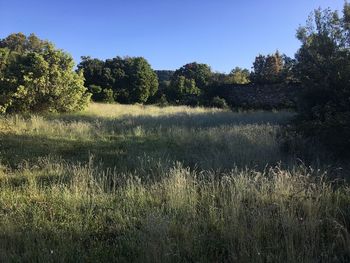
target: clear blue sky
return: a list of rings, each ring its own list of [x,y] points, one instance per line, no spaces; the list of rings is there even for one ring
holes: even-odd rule
[[[277,49],[292,57],[300,45],[295,36],[296,29],[300,24],[304,24],[310,12],[318,7],[342,10],[344,0],[123,0],[101,0],[97,1],[85,0],[27,0],[0,0],[0,39],[13,32],[34,33],[41,38],[51,40],[58,47],[72,54],[75,60],[79,63],[81,55],[88,55],[102,59],[113,57],[117,55],[143,56],[150,62],[154,69],[175,69],[186,63],[194,61],[209,64],[214,71],[228,72],[235,66],[250,68],[256,55],[260,53],[264,54],[273,52]]]

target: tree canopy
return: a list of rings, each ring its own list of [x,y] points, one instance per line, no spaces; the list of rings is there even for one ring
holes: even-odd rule
[[[285,82],[286,80],[291,78],[290,73],[291,75],[291,69],[293,62],[293,60],[285,55],[280,54],[278,50],[274,53],[266,56],[261,54],[256,57],[253,63],[253,71],[251,75],[251,79],[254,83],[261,84],[269,84]]]
[[[205,89],[205,87],[209,84],[211,76],[212,76],[211,67],[206,64],[204,64],[193,62],[185,65],[175,71],[173,75],[173,80],[177,79],[178,76],[182,76],[190,80],[194,80],[196,85],[200,89]]]
[[[309,19],[306,25],[298,29],[297,36],[302,45],[296,55],[297,63],[295,69],[297,75],[302,85],[304,91],[300,101],[299,114],[299,127],[301,132],[307,136],[316,136],[329,148],[340,154],[349,153],[350,145],[350,32],[350,4],[344,4],[343,16],[341,16],[335,11],[317,9]]]
[[[36,111],[69,112],[83,109],[88,103],[90,99],[90,95],[86,91],[84,84],[84,79],[82,73],[73,71],[74,63],[72,58],[69,54],[55,48],[53,44],[47,41],[40,40],[33,34],[27,37],[21,33],[9,35],[7,38],[0,40],[0,112],[9,112],[14,111],[19,112]]]
[[[229,83],[236,84],[246,84],[250,83],[250,71],[247,69],[243,69],[239,67],[235,67],[230,73],[228,77],[229,77]]]
[[[199,104],[199,95],[206,93],[207,88],[211,80],[212,74],[210,67],[207,65],[193,62],[185,65],[175,71],[172,77],[168,88],[166,94],[167,98],[171,101],[176,101],[179,103],[184,104],[195,105]]]
[[[103,61],[98,59],[93,59],[89,57],[82,57],[82,61],[77,68],[83,70],[85,79],[85,84],[93,95],[93,99],[97,101],[109,101],[114,100],[123,103],[144,103],[158,91],[158,79],[156,74],[152,69],[147,60],[141,57],[124,57],[126,58],[117,57]],[[102,95],[108,91],[109,96]]]

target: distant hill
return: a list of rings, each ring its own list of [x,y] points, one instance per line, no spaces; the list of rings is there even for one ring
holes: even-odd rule
[[[171,70],[155,70],[156,73],[158,77],[159,82],[166,81],[170,81],[175,71]]]

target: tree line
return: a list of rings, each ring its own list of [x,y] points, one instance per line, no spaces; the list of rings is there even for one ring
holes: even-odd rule
[[[262,84],[281,83],[291,79],[291,70],[294,60],[285,55],[281,55],[278,51],[276,53],[265,56],[261,55],[257,56],[253,66],[253,71],[236,67],[228,74],[213,72],[209,65],[195,62],[189,63],[174,71],[167,70],[153,71],[148,62],[143,57],[124,57],[126,58],[117,57],[103,61],[95,58],[87,57],[82,57],[82,61],[78,64],[78,69],[84,71],[85,85],[91,94],[94,101],[129,103],[163,103],[210,106],[214,96],[214,90],[222,84],[244,84],[255,83]]]
[[[216,96],[218,90],[222,84],[246,85],[250,83],[255,84],[282,84],[297,83],[302,91],[298,104],[298,117],[293,126],[297,132],[308,138],[318,137],[328,148],[344,153],[350,150],[350,5],[346,2],[341,13],[329,9],[323,10],[315,10],[305,26],[300,27],[297,31],[297,37],[302,44],[293,59],[277,52],[266,55],[258,55],[253,63],[252,70],[235,68],[228,74],[213,72],[208,65],[194,62],[189,63],[174,71],[154,71],[146,59],[139,57],[118,57],[102,60],[85,56],[75,70],[73,58],[67,53],[57,48],[50,42],[40,39],[33,34],[26,36],[20,33],[10,35],[0,41],[0,113],[21,112],[67,112],[80,110],[86,107],[91,98],[96,101],[127,103],[146,103],[200,105],[222,107],[227,107],[225,100]]]
[[[154,71],[146,59],[142,57],[117,57],[104,60],[83,56],[75,71],[72,57],[67,53],[57,48],[48,41],[42,40],[33,34],[26,36],[21,33],[16,33],[0,40],[0,90],[2,97],[0,101],[0,112],[17,111],[73,111],[84,107],[89,99],[99,102],[138,103],[163,103],[210,106],[216,94],[215,90],[219,89],[221,84],[247,84],[251,83],[268,84],[286,82],[293,60],[278,52],[266,56],[260,55],[256,57],[252,71],[236,67],[228,74],[213,72],[209,65],[194,62],[189,63],[174,71]],[[69,102],[68,94],[73,100]]]

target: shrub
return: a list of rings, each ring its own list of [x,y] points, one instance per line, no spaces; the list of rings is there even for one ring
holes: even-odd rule
[[[162,94],[158,101],[158,105],[162,107],[164,107],[170,104],[168,102],[165,94]]]
[[[211,104],[212,107],[220,108],[224,109],[228,109],[229,107],[224,98],[221,98],[217,96],[213,98]]]
[[[102,94],[102,100],[103,102],[112,103],[114,102],[114,93],[112,89],[103,89]]]

